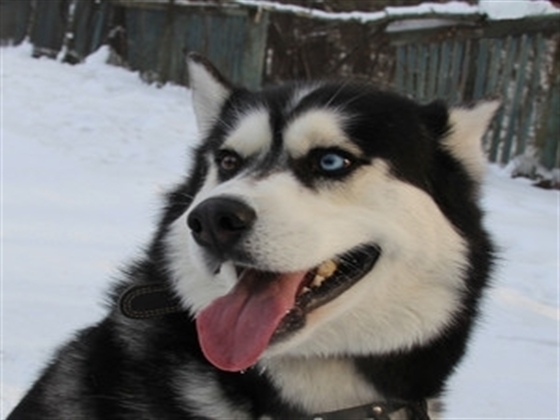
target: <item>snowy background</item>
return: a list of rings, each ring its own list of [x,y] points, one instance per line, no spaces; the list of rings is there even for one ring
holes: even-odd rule
[[[83,64],[74,67],[45,59],[31,59],[31,45],[0,49],[2,55],[1,118],[2,217],[1,280],[1,419],[5,418],[30,385],[55,348],[71,336],[75,330],[99,320],[104,314],[104,293],[120,267],[136,255],[151,234],[163,191],[181,178],[189,162],[188,150],[196,137],[189,93],[185,88],[170,86],[159,88],[142,83],[137,74],[104,64],[108,53],[104,48]],[[502,251],[494,286],[485,303],[486,311],[467,358],[449,384],[447,419],[559,419],[559,341],[560,327],[559,296],[559,191],[545,191],[530,186],[527,180],[509,180],[507,168],[490,167],[484,192],[484,206],[488,213],[487,223]]]

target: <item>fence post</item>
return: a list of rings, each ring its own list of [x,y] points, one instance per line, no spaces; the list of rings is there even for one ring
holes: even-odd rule
[[[106,39],[108,28],[108,22],[111,11],[111,4],[106,0],[95,1],[87,0],[75,0],[74,11],[71,30],[72,36],[69,42],[67,54],[63,61],[74,64],[82,61],[90,54],[97,50]]]
[[[56,58],[56,56],[63,46],[68,19],[69,4],[69,0],[51,0],[47,1],[36,1],[36,11],[34,23],[31,32],[31,41],[34,46],[33,51],[33,57],[47,56],[51,58]]]
[[[550,169],[556,167],[560,167],[560,149],[559,145],[560,141],[560,37],[557,36],[555,44],[551,71],[549,75],[549,89],[539,123],[535,143],[540,155],[540,162],[545,168]]]
[[[31,16],[32,9],[31,4],[31,0],[2,0],[0,3],[0,43],[3,45],[8,44],[12,44],[16,45],[22,42],[27,34],[27,32]]]

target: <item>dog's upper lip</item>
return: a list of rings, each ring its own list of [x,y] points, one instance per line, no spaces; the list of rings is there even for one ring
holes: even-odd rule
[[[238,269],[239,280],[230,293],[217,299],[198,314],[197,327],[201,347],[207,359],[220,369],[234,371],[246,369],[255,363],[271,342],[282,339],[305,325],[306,314],[336,298],[353,285],[372,269],[380,255],[380,248],[374,244],[367,244],[356,247],[349,251],[311,269],[287,273],[274,273],[251,268]],[[315,282],[317,275],[321,276],[321,280]],[[324,268],[334,263],[334,267]]]

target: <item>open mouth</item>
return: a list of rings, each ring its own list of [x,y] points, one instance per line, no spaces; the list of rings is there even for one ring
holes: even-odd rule
[[[357,247],[343,254],[328,260],[309,270],[290,273],[273,273],[251,268],[237,267],[238,282],[231,292],[211,303],[207,308],[200,312],[197,318],[197,329],[202,350],[208,360],[218,368],[228,371],[241,371],[253,365],[270,344],[284,339],[305,325],[306,315],[315,309],[335,299],[355,284],[373,268],[380,255],[380,248],[374,244],[366,244]]]
[[[335,299],[356,283],[373,268],[380,254],[380,249],[375,245],[364,245],[344,254],[324,262],[307,273],[296,296],[295,305],[284,317],[272,337],[272,341],[278,341],[305,325],[305,316],[313,310]]]

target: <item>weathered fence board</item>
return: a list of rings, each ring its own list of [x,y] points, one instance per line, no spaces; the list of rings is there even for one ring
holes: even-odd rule
[[[109,29],[110,21],[112,15],[111,4],[105,1],[79,0],[75,0],[71,31],[72,35],[68,47],[66,61],[75,62],[80,62],[97,49],[106,41]]]
[[[69,0],[50,0],[48,1],[38,1],[34,2],[36,10],[30,35],[30,39],[34,47],[34,56],[40,56],[45,55],[54,58],[62,48],[67,27],[68,22]]]
[[[27,34],[31,13],[31,0],[0,0],[0,40],[2,44],[17,44],[21,43]]]
[[[239,8],[222,8],[181,7],[170,3],[165,7],[158,6],[137,8],[124,6],[127,53],[125,59],[132,69],[140,70],[150,78],[162,82],[170,81],[182,84],[187,83],[184,67],[184,51],[197,51],[209,57],[233,81],[254,88],[261,86],[267,26],[267,13],[256,16],[248,10]]]
[[[541,113],[545,102],[540,84],[546,52],[546,41],[542,33],[509,36],[504,43],[503,39],[489,38],[462,40],[447,40],[439,43],[398,45],[396,55],[395,86],[397,90],[422,101],[430,101],[438,98],[443,99],[452,104],[459,104],[463,101],[473,101],[492,98],[501,98],[503,105],[496,117],[490,133],[485,142],[491,162],[507,163],[515,156],[525,153],[535,133],[531,128],[537,122],[535,116]],[[548,156],[555,153],[556,149],[550,145],[542,152]],[[552,143],[557,144],[560,139],[552,139]]]

